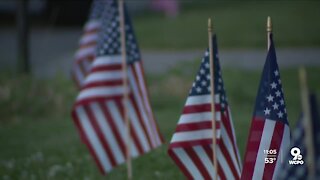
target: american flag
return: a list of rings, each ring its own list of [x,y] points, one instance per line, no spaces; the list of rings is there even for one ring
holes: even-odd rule
[[[276,178],[280,180],[291,179],[311,179],[307,166],[308,160],[314,160],[315,169],[315,179],[320,179],[320,117],[318,113],[318,107],[316,101],[316,96],[311,94],[310,98],[311,116],[311,122],[313,137],[313,145],[314,153],[315,157],[312,159],[308,159],[307,149],[305,137],[305,132],[310,130],[305,127],[302,122],[303,118],[300,119],[295,130],[292,135],[292,142],[288,150],[280,171],[279,176]],[[295,148],[293,147],[297,147],[300,149],[302,157],[304,164],[300,165],[290,164],[289,161],[293,159],[293,157],[290,152],[291,148]]]
[[[277,63],[275,50],[272,33],[270,35],[270,45],[259,88],[257,97],[250,131],[248,139],[244,163],[244,167],[242,172],[241,179],[247,180],[248,179],[275,179],[276,170],[277,172],[281,164],[282,152],[285,151],[290,143],[290,133],[287,115],[279,69]],[[265,158],[268,158],[266,151],[276,151],[276,158],[273,163],[265,163]]]
[[[211,96],[210,75],[210,70],[209,51],[207,50],[203,59],[201,65],[191,89],[175,132],[170,143],[168,152],[170,156],[188,179],[214,179],[214,165],[212,161],[213,157],[212,152],[212,120],[211,101],[213,97]],[[216,35],[213,36],[214,68],[214,94],[216,114],[215,120],[216,122],[216,132],[217,142],[216,147],[217,151],[218,173],[218,178],[223,179],[239,179],[241,171],[241,162],[238,149],[231,115],[222,78],[220,65],[219,64]]]
[[[130,121],[131,136],[130,153],[132,157],[136,157],[145,153],[161,145],[163,141],[157,126],[149,101],[147,89],[144,77],[144,72],[139,50],[132,26],[126,10],[125,20],[127,59],[128,68],[129,100],[125,102],[123,98],[124,93],[121,48],[118,5],[117,1],[112,1],[109,11],[103,13],[102,18],[101,36],[97,48],[97,56],[78,96],[72,112],[73,119],[80,133],[82,139],[89,149],[102,173],[108,173],[114,167],[126,161],[126,126],[124,118],[124,108],[127,107],[128,114]],[[111,15],[111,22],[104,18]]]
[[[74,63],[72,69],[72,76],[78,88],[81,88],[87,75],[90,71],[91,65],[94,59],[95,59],[97,43],[101,26],[101,18],[103,11],[107,11],[110,7],[110,3],[106,0],[94,0],[92,3],[90,12],[89,19],[84,26],[83,34],[79,42],[79,48],[75,54],[74,59]]]

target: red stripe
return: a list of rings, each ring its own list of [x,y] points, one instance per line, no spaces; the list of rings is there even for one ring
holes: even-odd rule
[[[284,124],[280,122],[276,122],[275,125],[274,130],[271,141],[269,149],[275,149],[277,152],[277,159],[278,161],[278,157],[280,153],[280,151],[281,143],[283,139],[283,135],[285,126]],[[266,163],[265,166],[264,173],[263,175],[264,179],[272,179],[274,172],[276,164],[277,161],[276,161],[273,163]]]
[[[211,145],[208,145],[203,147],[211,162],[215,167],[215,165],[213,163],[213,154],[212,150]],[[218,176],[219,176],[221,180],[225,180],[226,178],[225,174],[224,173],[218,160],[218,156],[217,158],[217,162]]]
[[[95,132],[97,135],[103,147],[103,149],[107,155],[110,160],[111,163],[113,167],[117,165],[116,160],[115,161],[114,156],[108,144],[108,143],[104,137],[103,132],[102,134],[103,129],[101,129],[101,128],[97,122],[96,118],[93,113],[91,108],[89,108],[89,104],[88,106],[83,106],[84,109],[87,115],[89,120],[93,127]]]
[[[136,132],[136,131],[133,126],[131,122],[130,125],[130,134],[133,140],[135,145],[136,145],[139,153],[139,155],[143,154],[144,151],[140,142],[137,137]],[[124,107],[122,101],[123,100],[118,100],[117,99],[116,104],[119,108],[119,109],[123,122],[126,123],[124,119]],[[130,121],[130,118],[129,119]]]
[[[240,160],[237,153],[238,151],[238,150],[235,138],[233,137],[235,137],[233,128],[232,123],[233,123],[230,116],[229,108],[227,105],[225,113],[222,116],[222,122],[232,143],[233,151],[234,151],[238,166],[239,164],[240,166]]]
[[[192,175],[189,172],[185,166],[180,160],[173,150],[169,149],[168,152],[169,155],[177,165],[184,174],[188,179],[193,179]]]
[[[140,85],[140,81],[137,70],[136,65],[138,64],[133,64],[135,65],[130,67],[132,71],[133,75],[134,82],[131,83],[135,83],[137,88],[138,88],[138,94],[134,94],[134,96],[135,98],[140,100],[141,102],[142,107],[141,110],[139,106],[139,110],[141,111],[144,111],[146,114],[147,118],[146,123],[148,123],[147,126],[148,124],[151,129],[154,125],[152,124],[154,121],[153,117],[148,111],[147,106],[145,103],[146,99],[146,94],[143,94],[142,88]],[[155,133],[153,133],[149,134],[149,131],[146,131],[146,133],[150,139],[150,147],[155,149],[157,140],[156,136],[159,136]],[[152,133],[152,131],[154,130],[150,129]]]
[[[77,100],[75,106],[77,106],[90,103],[93,102],[97,102],[111,100],[115,100],[120,99],[124,96],[122,95],[115,95],[111,96],[111,95],[107,97],[105,96],[91,96],[90,98],[86,98],[82,100]]]
[[[230,168],[233,175],[233,178],[234,176],[237,180],[238,179],[240,178],[235,167],[236,166],[238,165],[236,164],[234,164],[230,155],[224,143],[223,139],[221,139],[219,145],[219,147],[224,157],[225,158],[227,163]]]
[[[76,110],[77,109],[73,109],[72,114],[73,120],[76,125],[77,128],[80,135],[81,139],[88,149],[97,165],[100,172],[105,175],[106,173],[103,169],[102,164],[99,160],[94,150],[94,149],[91,144],[87,138],[87,137],[80,123],[80,121],[77,115]]]
[[[84,31],[84,32],[83,36],[92,35],[92,34],[96,34],[100,31],[100,27],[88,28],[87,26]]]
[[[188,123],[184,124],[178,124],[177,129],[176,127],[176,132],[178,132],[193,131],[197,130],[212,129],[212,122],[210,121],[207,121],[203,122]],[[220,129],[220,122],[217,122],[216,120],[216,129]]]
[[[201,160],[200,160],[198,156],[202,154],[196,154],[192,148],[192,147],[190,148],[185,148],[185,150],[188,155],[195,165],[205,180],[206,179],[211,179],[211,177],[209,173],[207,171]]]
[[[143,80],[142,78],[142,80],[144,85],[143,89],[144,88],[146,93],[147,93],[145,97],[146,97],[147,101],[145,102],[149,103],[147,105],[150,109],[151,116],[153,120],[153,126],[155,126],[157,134],[160,139],[160,144],[163,144],[164,143],[164,139],[162,134],[160,132],[159,126],[152,110],[150,103],[150,93],[146,87],[145,87],[147,83],[145,77],[146,77],[144,71],[143,63],[142,61],[138,61],[140,62],[136,64],[140,67],[141,71],[139,71],[142,75]]]
[[[86,84],[85,85],[85,86],[80,89],[82,90],[96,87],[101,87],[116,86],[123,85],[123,83],[122,79],[120,80],[104,81],[93,82]]]
[[[122,139],[120,133],[117,128],[114,122],[115,121],[117,120],[113,119],[110,113],[108,108],[105,103],[101,102],[99,102],[100,105],[105,117],[106,117],[107,121],[111,128],[112,132],[114,135],[116,139],[116,141],[119,145],[122,153],[125,158],[126,151],[126,148],[125,143]]]
[[[96,47],[97,43],[97,41],[96,40],[92,40],[92,41],[87,42],[80,45],[79,50],[81,50],[89,48]]]
[[[120,64],[116,64],[114,65],[101,65],[93,67],[92,68],[90,72],[94,72],[107,71],[121,70],[122,69],[122,65]]]
[[[189,105],[185,106],[183,110],[183,114],[195,113],[206,112],[211,112],[211,104],[209,103],[207,104],[193,105]],[[221,109],[220,105],[215,104],[217,105],[215,105],[215,110],[216,112],[221,110]]]
[[[135,112],[138,117],[139,122],[143,130],[144,135],[147,139],[148,144],[150,149],[152,149],[152,145],[149,134],[148,133],[144,122],[141,115],[141,111],[138,108],[137,103],[134,98],[132,94],[131,94],[129,98],[130,98],[131,103],[133,104],[134,110]]]
[[[77,57],[75,58],[76,64],[78,64],[82,61],[89,61],[89,63],[93,63],[92,62],[95,58],[95,54],[93,53],[79,57]]]
[[[169,147],[172,148],[187,148],[191,146],[202,145],[210,145],[212,144],[212,140],[211,138],[209,139],[203,139],[199,140],[187,141],[178,142],[170,143]]]
[[[241,179],[243,180],[252,179],[254,169],[258,152],[262,134],[264,128],[265,122],[265,120],[260,118],[253,118],[251,125],[250,131],[249,135],[248,140],[244,162],[244,166],[242,172]]]

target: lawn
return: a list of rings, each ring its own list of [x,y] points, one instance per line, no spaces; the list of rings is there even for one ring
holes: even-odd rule
[[[77,92],[71,81],[59,76],[49,80],[35,80],[26,76],[15,76],[3,73],[0,77],[0,112],[1,116],[0,123],[0,179],[105,179],[100,174],[86,148],[81,142],[70,116],[71,107]],[[167,142],[169,142],[173,133],[182,108],[199,63],[195,61],[175,68],[163,75],[148,75],[148,81],[152,104],[162,132]],[[242,157],[245,149],[249,126],[261,71],[247,71],[223,68],[223,75],[229,100],[233,115],[238,143]],[[133,175],[135,179],[183,179],[182,175],[166,153],[167,144],[133,161]],[[299,85],[298,87],[297,69],[282,69],[281,73],[287,106],[290,125],[294,126],[300,112]],[[319,79],[320,75],[320,68],[307,68],[310,87],[320,95]],[[108,175],[107,179],[126,179],[126,169],[123,164]]]
[[[266,22],[267,16],[272,16],[273,28],[277,41],[277,47],[320,47],[320,24],[318,20],[320,17],[320,13],[319,9],[320,5],[320,1],[219,1],[199,0],[195,2],[183,1],[180,14],[175,18],[169,19],[160,14],[152,12],[141,13],[133,17],[135,28],[139,42],[144,49],[164,49],[168,50],[185,49],[203,49],[206,47],[207,33],[207,20],[209,17],[213,18],[214,31],[218,34],[221,41],[220,47],[225,48],[265,48],[266,36]]]

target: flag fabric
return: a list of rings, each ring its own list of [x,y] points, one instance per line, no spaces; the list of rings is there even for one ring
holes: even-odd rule
[[[113,167],[126,162],[126,126],[124,118],[124,108],[127,107],[128,114],[130,122],[131,136],[130,153],[133,158],[146,153],[164,143],[162,137],[158,129],[149,101],[147,89],[144,77],[144,71],[138,46],[130,19],[125,8],[125,19],[126,43],[128,72],[128,85],[129,101],[123,100],[124,94],[123,77],[121,49],[118,5],[117,1],[111,1],[111,7],[108,12],[104,11],[102,18],[101,32],[97,50],[97,56],[92,65],[91,69],[77,98],[72,111],[73,119],[79,131],[81,137],[93,156],[101,172],[105,174],[111,171]],[[105,16],[112,17],[109,21]]]
[[[270,46],[264,68],[259,88],[249,134],[241,179],[245,180],[252,179],[275,179],[275,175],[279,169],[284,150],[286,150],[290,143],[290,133],[285,103],[280,74],[276,58],[276,54],[272,34],[270,34]]]
[[[213,136],[212,125],[212,119],[211,102],[212,98],[210,91],[211,91],[210,80],[211,78],[210,71],[209,50],[207,50],[203,59],[195,80],[190,91],[174,134],[171,140],[168,151],[170,156],[188,179],[215,179],[212,148],[212,140]],[[216,122],[216,153],[218,165],[218,178],[223,179],[240,179],[241,168],[239,152],[236,141],[235,133],[231,115],[222,78],[218,55],[216,35],[213,36],[214,68],[214,94],[216,114],[215,120]]]
[[[284,159],[284,163],[282,164],[280,172],[277,179],[281,180],[290,179],[311,179],[311,178],[308,172],[307,163],[308,160],[313,160],[315,167],[315,179],[320,179],[320,119],[318,111],[318,108],[315,95],[311,95],[310,98],[311,117],[311,121],[313,141],[314,157],[313,159],[308,159],[307,149],[305,137],[305,132],[309,130],[303,124],[303,118],[300,119],[292,135],[292,142],[289,149],[288,148],[286,156]],[[291,149],[295,147],[300,148],[300,153],[301,157],[305,164],[290,164],[290,161],[292,161],[293,157],[291,154]]]
[[[110,7],[110,3],[106,0],[94,0],[92,3],[89,18],[85,24],[83,30],[83,34],[79,42],[79,48],[76,52],[74,57],[74,61],[72,69],[72,75],[73,79],[78,87],[81,88],[88,73],[89,73],[92,62],[95,58],[96,52],[96,48],[98,39],[98,35],[100,31],[101,25],[101,17],[104,10],[107,11]]]

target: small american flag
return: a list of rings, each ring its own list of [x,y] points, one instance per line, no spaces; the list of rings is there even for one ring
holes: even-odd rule
[[[107,0],[94,0],[91,6],[90,14],[89,19],[84,26],[83,34],[79,42],[79,48],[76,53],[74,59],[74,63],[72,69],[72,76],[78,88],[81,88],[88,73],[90,72],[91,64],[95,58],[96,52],[96,46],[98,39],[101,26],[101,18],[103,11],[107,11],[110,7],[110,2]]]
[[[124,108],[127,107],[130,122],[131,142],[130,149],[132,157],[136,157],[145,153],[161,145],[163,141],[157,126],[149,101],[148,94],[144,77],[144,72],[138,46],[129,17],[126,10],[125,19],[126,41],[128,72],[129,100],[125,102],[123,98],[124,93],[121,48],[118,5],[117,1],[111,1],[109,12],[104,11],[102,18],[101,34],[97,48],[97,56],[93,62],[92,67],[76,100],[72,113],[73,119],[80,133],[81,138],[85,143],[93,156],[101,172],[105,174],[112,170],[112,168],[126,161],[126,141],[127,137],[125,132],[126,126],[124,118]],[[108,20],[106,16],[111,17],[111,21]]]
[[[277,172],[281,164],[282,152],[286,150],[290,143],[290,133],[286,109],[278,65],[277,63],[275,49],[272,34],[270,34],[270,45],[259,88],[255,106],[255,110],[254,112],[245,155],[244,166],[242,173],[241,179],[245,180],[250,179],[275,179],[276,170]],[[265,161],[268,155],[271,150],[273,154],[276,151],[275,158],[273,163],[266,163]]]
[[[212,122],[211,99],[212,101],[210,82],[210,70],[209,51],[207,50],[203,59],[201,65],[191,89],[175,132],[170,143],[168,153],[184,174],[189,179],[214,179],[214,165],[212,161],[213,157],[212,152]],[[217,151],[218,173],[218,178],[223,179],[239,179],[241,171],[241,162],[238,149],[231,115],[222,78],[220,64],[219,64],[216,35],[213,36],[214,68],[215,107],[216,111],[216,131],[217,143],[216,147]]]
[[[318,107],[316,101],[316,96],[311,94],[310,98],[311,116],[311,123],[313,135],[313,143],[314,153],[315,157],[312,159],[308,159],[307,149],[305,137],[305,132],[310,129],[305,128],[302,122],[303,118],[300,119],[295,130],[292,135],[292,142],[290,147],[287,152],[284,162],[281,167],[279,175],[277,179],[281,180],[290,179],[310,179],[310,175],[309,175],[307,166],[308,160],[313,160],[315,167],[315,179],[320,179],[320,117],[318,113]],[[296,147],[300,149],[302,157],[304,164],[291,164],[288,162],[294,158],[291,154],[291,148],[293,148]]]

